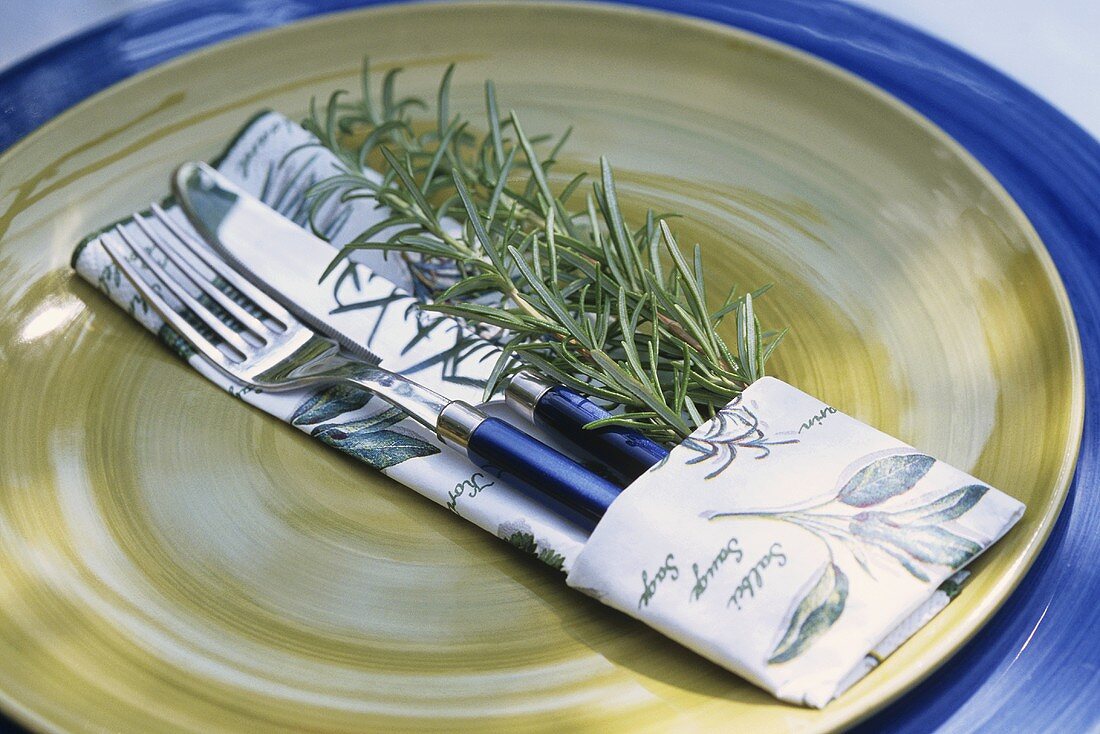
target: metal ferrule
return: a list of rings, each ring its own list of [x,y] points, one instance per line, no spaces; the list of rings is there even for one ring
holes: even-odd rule
[[[448,444],[461,449],[466,449],[475,430],[488,416],[463,401],[452,401],[440,412],[436,425],[437,435]]]
[[[532,422],[535,422],[535,408],[541,399],[556,383],[531,371],[524,370],[515,374],[510,380],[505,389],[505,401]]]

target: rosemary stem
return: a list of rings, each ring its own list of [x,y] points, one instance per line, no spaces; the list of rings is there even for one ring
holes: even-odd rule
[[[343,170],[311,188],[311,217],[329,200],[372,196],[391,212],[342,251],[343,258],[359,247],[401,251],[425,308],[491,328],[502,352],[489,377],[486,394],[525,365],[623,410],[603,423],[632,427],[662,442],[685,437],[759,377],[782,332],[764,332],[754,314],[751,294],[726,293],[717,311],[708,305],[701,247],[685,258],[667,222],[674,214],[646,213],[642,226],[626,221],[610,164],[601,156],[598,173],[584,202],[571,208],[569,203],[587,175],[582,172],[555,192],[551,171],[570,131],[550,143],[544,158],[540,151],[548,137],[526,135],[515,112],[501,117],[491,81],[486,86],[484,136],[448,103],[453,66],[442,76],[433,116],[422,99],[396,96],[396,70],[387,72],[380,104],[370,98],[369,67],[363,64],[363,98],[353,103],[334,94],[324,111],[314,104],[304,125],[342,162]],[[727,344],[716,330],[726,314],[737,314],[736,340]],[[446,359],[457,362],[473,351],[457,348]],[[366,163],[382,158],[381,181]],[[413,124],[412,110],[424,109],[424,121]],[[393,232],[384,242],[377,234]]]

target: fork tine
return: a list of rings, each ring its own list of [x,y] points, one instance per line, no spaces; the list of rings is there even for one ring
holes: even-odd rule
[[[149,239],[159,244],[161,250],[191,281],[239,322],[264,342],[268,341],[264,334],[271,331],[269,327],[250,313],[196,270],[194,266],[179,254],[174,247],[167,243],[153,231],[149,222],[140,213],[135,213],[133,219],[135,223]],[[169,230],[172,235],[176,233]]]
[[[251,300],[258,309],[265,312],[285,330],[298,322],[289,312],[257,287],[248,281],[225,262],[215,257],[202,245],[170,219],[161,207],[154,203],[151,208],[154,215],[168,230],[210,269],[228,283],[244,297]]]
[[[193,347],[207,358],[227,371],[233,369],[233,362],[212,342],[203,335],[165,301],[128,261],[122,250],[122,245],[113,238],[111,233],[105,233],[99,238],[112,261],[129,281],[140,295],[168,325]],[[245,356],[241,354],[242,361]]]
[[[143,248],[138,246],[120,226],[115,226],[114,231],[131,249],[151,272],[199,319],[227,343],[244,356],[249,355],[254,350],[240,335],[229,327],[205,306],[200,303],[156,262]],[[155,239],[152,244],[157,245]]]

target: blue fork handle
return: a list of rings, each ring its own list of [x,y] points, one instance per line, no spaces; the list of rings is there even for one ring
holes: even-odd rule
[[[622,490],[619,486],[584,468],[568,457],[500,419],[490,417],[481,421],[473,430],[466,443],[467,455],[477,464],[493,475],[503,479],[543,504],[582,527],[591,530]]]
[[[582,427],[588,423],[609,417],[609,413],[589,399],[566,387],[554,384],[526,370],[517,375],[509,384],[505,394],[508,403],[526,413],[536,424],[546,427],[591,461],[599,465],[603,473],[621,486],[627,486],[654,465],[667,458],[669,450],[636,431],[618,426],[610,426],[590,430]]]

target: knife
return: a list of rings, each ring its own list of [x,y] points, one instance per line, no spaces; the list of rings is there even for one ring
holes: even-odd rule
[[[316,290],[320,275],[333,257],[333,246],[300,227],[287,227],[285,218],[265,206],[243,207],[233,215],[252,217],[245,230],[257,235],[242,238],[219,231],[211,220],[223,217],[226,200],[253,198],[205,163],[186,163],[173,175],[173,188],[183,211],[208,244],[233,265],[235,269],[307,324],[333,339],[354,356],[369,351],[357,340],[336,330],[328,322],[328,300],[295,298],[290,295]],[[601,473],[623,488],[668,455],[668,450],[634,430],[613,426],[589,430],[582,426],[611,415],[585,396],[525,369],[512,377],[505,388],[505,402],[536,424],[545,427],[602,469]]]
[[[453,400],[398,373],[379,367],[379,356],[361,347],[352,353],[334,339],[322,336],[292,316],[276,306],[263,306],[262,293],[228,263],[219,262],[211,254],[192,249],[218,279],[236,289],[242,309],[248,304],[268,312],[272,321],[252,334],[265,343],[276,340],[272,349],[278,350],[280,334],[298,346],[293,355],[268,350],[266,368],[261,374],[245,372],[242,378],[271,390],[312,377],[333,382],[350,383],[371,392],[403,411],[411,418],[436,433],[443,442],[465,453],[474,464],[502,479],[566,519],[586,529],[593,529],[622,488],[503,420],[490,416],[462,400]],[[260,244],[283,239],[303,230],[256,198],[225,182],[214,182],[209,168],[190,165],[180,171],[180,203],[207,242],[246,241]],[[121,253],[111,255],[116,265],[136,283],[140,279]],[[296,264],[315,274],[323,270],[326,259],[311,263],[300,261]],[[150,255],[140,250],[135,254],[156,273],[159,266]],[[171,324],[170,306],[152,304]]]

